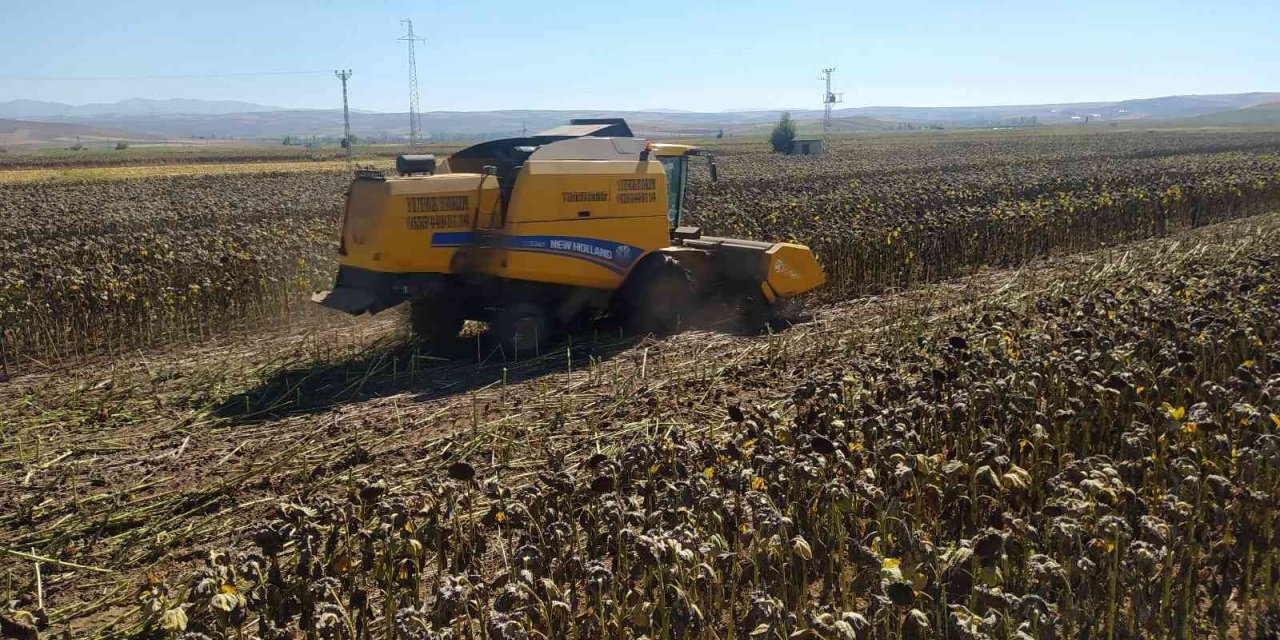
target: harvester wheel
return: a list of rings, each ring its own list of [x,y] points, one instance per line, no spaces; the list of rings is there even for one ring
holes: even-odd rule
[[[421,339],[437,344],[445,344],[456,338],[464,326],[465,320],[455,301],[448,301],[438,298],[424,298],[410,301],[410,324],[415,335]]]
[[[619,306],[624,314],[624,322],[634,331],[646,333],[669,334],[679,330],[682,321],[687,322],[693,305],[693,283],[689,271],[670,256],[659,255],[650,258],[637,267],[619,293],[621,297]]]
[[[750,333],[762,333],[768,330],[778,330],[786,326],[789,313],[789,301],[780,300],[772,304],[756,294],[745,298],[738,304],[739,318],[743,329]]]
[[[497,309],[489,325],[490,338],[496,346],[500,346],[508,357],[530,356],[539,354],[551,341],[551,326],[548,315],[541,306],[530,302],[516,302]]]

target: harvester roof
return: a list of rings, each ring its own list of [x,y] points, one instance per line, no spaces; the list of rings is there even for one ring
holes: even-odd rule
[[[536,134],[540,136],[590,137],[635,137],[632,131],[623,118],[585,118],[581,119],[572,119],[569,124],[553,128]]]
[[[567,125],[553,128],[534,135],[481,142],[451,154],[448,160],[448,171],[456,173],[478,173],[488,164],[497,167],[499,175],[506,175],[508,171],[520,165],[533,154],[556,142],[580,140],[583,144],[557,145],[540,154],[536,159],[612,160],[622,156],[641,153],[646,145],[642,139],[636,138],[623,118],[600,118],[596,119],[574,119]],[[648,147],[656,156],[663,157],[687,155],[698,151],[697,147],[685,145],[649,143]]]
[[[649,146],[655,155],[662,157],[678,157],[702,150],[697,146],[664,143],[651,143]]]

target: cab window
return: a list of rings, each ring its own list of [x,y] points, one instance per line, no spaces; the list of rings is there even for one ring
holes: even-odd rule
[[[667,193],[669,228],[676,228],[679,224],[685,188],[687,160],[683,156],[659,157],[667,176],[668,195]]]

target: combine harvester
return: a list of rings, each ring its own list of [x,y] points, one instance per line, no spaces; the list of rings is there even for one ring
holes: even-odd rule
[[[718,171],[710,152],[693,146],[652,143],[635,137],[623,119],[585,119],[531,136],[483,142],[454,153],[438,169],[433,155],[399,156],[396,177],[360,170],[348,193],[339,252],[341,259],[334,289],[312,297],[320,305],[354,314],[375,313],[408,301],[414,332],[426,339],[445,342],[457,337],[466,319],[488,321],[491,339],[510,353],[535,351],[558,331],[601,312],[613,313],[635,330],[673,332],[698,306],[721,301],[752,313],[769,314],[783,303],[822,284],[826,280],[811,250],[801,245],[702,236],[699,227],[680,226],[691,157],[705,156],[714,182]]]

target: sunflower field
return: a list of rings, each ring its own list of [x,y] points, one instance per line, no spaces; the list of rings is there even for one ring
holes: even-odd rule
[[[840,141],[832,155],[817,157],[781,157],[769,153],[762,142],[729,142],[719,148],[722,181],[712,184],[698,171],[690,195],[691,218],[710,234],[805,242],[817,251],[830,279],[820,297],[835,300],[961,275],[982,266],[1012,266],[1052,253],[1087,249],[1261,212],[1280,203],[1280,134],[1269,132],[896,136]],[[290,314],[331,278],[345,177],[340,170],[277,171],[267,162],[260,171],[229,174],[150,175],[147,168],[112,169],[138,178],[5,183],[0,173],[0,362],[11,369],[87,353],[112,352],[183,339]]]
[[[75,637],[187,640],[859,640],[1260,639],[1280,636],[1280,131],[978,132],[841,138],[826,157],[776,156],[759,140],[718,140],[719,182],[695,171],[689,218],[708,233],[809,243],[831,278],[788,327],[754,335],[699,328],[660,338],[593,331],[520,362],[440,357],[378,317],[354,325],[290,324],[332,275],[345,172],[321,170],[0,182],[0,575],[0,636],[22,640]]]

